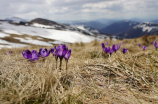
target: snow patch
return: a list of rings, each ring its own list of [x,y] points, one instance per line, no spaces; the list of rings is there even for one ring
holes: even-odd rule
[[[0,37],[3,38],[7,36],[11,36],[9,35],[4,33],[0,33]]]
[[[148,33],[152,31],[153,30],[158,30],[158,24],[153,23],[149,22],[144,22],[138,25],[134,26],[134,29],[141,28],[143,32],[146,32],[147,30]]]
[[[20,40],[20,42],[30,43],[31,44],[37,45],[48,46],[52,46],[52,44],[42,41],[29,39],[30,40],[17,37],[13,37],[16,39]]]
[[[0,39],[0,44],[7,44],[5,45],[0,45],[0,48],[4,47],[5,48],[15,48],[28,46],[24,44],[14,43],[10,42]]]
[[[19,32],[14,30],[5,30],[4,28],[3,32],[6,33],[10,34],[14,34],[23,35]]]
[[[44,25],[42,24],[34,23],[31,25],[35,27],[46,28],[56,28],[53,26]]]
[[[0,23],[0,28],[3,28],[3,31],[7,33],[17,33],[19,35],[23,34],[27,34],[33,36],[38,36],[46,38],[54,39],[60,41],[71,43],[78,42],[89,42],[94,40],[94,37],[85,35],[81,33],[72,31],[58,30],[52,29],[40,28],[28,26],[17,26],[4,22],[1,25]]]

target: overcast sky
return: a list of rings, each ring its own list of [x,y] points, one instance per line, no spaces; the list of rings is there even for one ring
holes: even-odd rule
[[[38,17],[45,18],[52,20],[60,21],[63,20],[90,20],[102,18],[123,19],[137,18],[146,19],[158,19],[158,0],[0,0],[0,17],[1,19],[12,16],[20,17],[28,20],[33,19]]]

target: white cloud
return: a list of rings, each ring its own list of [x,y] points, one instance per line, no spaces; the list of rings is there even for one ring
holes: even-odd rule
[[[154,16],[155,18],[158,17],[158,12],[157,14],[158,8],[158,4],[157,0],[61,0],[63,1],[55,0],[1,0],[0,7],[1,7],[0,12],[0,18],[4,18],[10,16],[16,16],[21,17],[25,19],[33,19],[37,17],[48,18],[46,19],[57,20],[71,20],[84,19],[103,18],[122,18],[126,17],[128,18],[132,17],[143,18],[150,18]]]

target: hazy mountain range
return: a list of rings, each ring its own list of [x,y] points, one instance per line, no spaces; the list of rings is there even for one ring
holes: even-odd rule
[[[133,38],[140,37],[140,36],[148,34],[149,35],[157,34],[158,32],[158,30],[155,28],[158,28],[157,26],[158,20],[147,21],[142,19],[137,18],[133,18],[129,20],[120,20],[108,19],[104,18],[88,21],[70,21],[62,23],[57,22],[50,20],[38,18],[32,20],[28,22],[24,19],[21,19],[17,17],[8,18],[4,19],[6,20],[13,21],[17,21],[17,20],[29,23],[30,24],[35,26],[36,24],[36,23],[45,25],[48,29],[49,28],[60,30],[66,30],[77,31],[81,33],[86,35],[103,34],[111,34],[111,35],[123,38]],[[148,31],[143,31],[147,28],[149,28],[152,30]],[[137,27],[141,26],[140,27],[142,28],[135,28]],[[148,25],[151,24],[153,25]]]

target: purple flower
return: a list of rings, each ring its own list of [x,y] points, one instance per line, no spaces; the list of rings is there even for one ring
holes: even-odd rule
[[[54,54],[57,59],[58,57],[58,52],[61,47],[62,49],[62,44],[61,46],[60,43],[56,49]]]
[[[115,43],[112,47],[112,50],[116,52],[118,49],[119,51],[120,45],[119,44],[115,45]]]
[[[104,52],[108,53],[110,49],[110,47],[106,47],[102,50],[104,50]]]
[[[67,64],[71,54],[71,49],[69,49],[68,51],[67,49],[66,55],[64,57],[66,61],[66,75],[67,73]]]
[[[122,52],[125,54],[126,53],[128,49],[127,48],[123,48]]]
[[[63,59],[66,54],[68,49],[66,45],[65,44],[61,47],[59,47],[57,55],[60,59]]]
[[[23,50],[22,54],[25,59],[29,59],[32,58],[32,53],[28,50],[24,51]]]
[[[139,48],[141,45],[142,44],[138,44]]]
[[[101,43],[101,46],[104,50],[105,46],[104,43]]]
[[[23,52],[22,53],[22,54],[25,59],[29,59],[31,61],[37,60],[41,57],[40,56],[36,51],[37,50],[32,50],[32,52],[28,50],[27,50]]]
[[[50,50],[50,51],[53,55],[54,57],[55,53],[56,45],[54,48],[53,46]]]
[[[112,48],[110,48],[109,52],[110,56],[114,51]]]
[[[105,45],[108,45],[108,42],[105,42]]]
[[[46,49],[40,48],[39,52],[39,56],[40,54],[44,59],[44,57],[48,57],[50,53],[50,49],[49,51],[45,48]]]
[[[36,50],[32,50],[31,55],[32,53],[32,58],[31,56],[30,61],[38,60],[40,57],[40,56],[37,52]]]
[[[153,40],[151,43],[152,44],[154,44]]]
[[[156,42],[155,41],[154,45],[157,50],[158,47],[158,43]]]
[[[147,47],[148,46],[146,46],[141,47],[143,48],[144,51]]]
[[[56,64],[56,68],[57,70],[57,65],[58,57],[58,53],[60,49],[61,47],[62,49],[62,45],[58,45],[58,47],[55,46],[54,49],[55,49],[53,55],[54,57],[55,55]]]
[[[66,61],[67,59],[67,62],[70,57],[71,53],[71,49],[69,49],[64,57]]]

